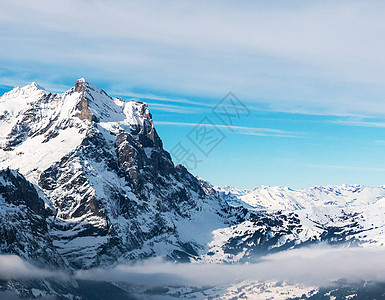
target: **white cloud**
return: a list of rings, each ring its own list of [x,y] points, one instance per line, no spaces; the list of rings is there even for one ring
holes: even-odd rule
[[[175,264],[162,261],[158,259],[151,259],[145,262],[132,265],[119,265],[110,270],[96,269],[78,272],[75,278],[92,280],[115,281],[124,281],[134,284],[153,286],[182,285],[193,285],[197,286],[208,285],[222,285],[249,280],[261,281],[272,280],[281,280],[318,286],[327,285],[336,280],[343,278],[353,282],[361,280],[385,281],[385,251],[378,249],[346,248],[332,248],[326,247],[313,247],[281,252],[263,257],[260,263],[252,264],[235,264],[231,265],[221,264]]]
[[[0,279],[4,280],[15,279],[35,279],[54,278],[59,279],[66,280],[68,277],[60,271],[55,271],[57,272],[36,267],[25,261],[18,256],[14,255],[0,255]]]
[[[348,248],[343,246],[339,247],[331,247],[324,245],[319,245],[313,247],[284,251],[262,257],[259,263],[243,264],[211,264],[207,263],[179,264],[164,261],[160,258],[154,258],[131,264],[121,264],[109,269],[96,268],[89,270],[80,270],[75,273],[74,278],[86,280],[125,282],[135,285],[154,287],[155,286],[174,286],[178,285],[195,286],[212,286],[232,284],[244,281],[265,281],[274,280],[318,286],[329,285],[334,281],[342,278],[352,282],[362,281],[360,280],[385,282],[385,252],[381,249]],[[59,273],[37,268],[31,265],[14,255],[0,255],[0,279],[39,279],[51,277],[64,280],[69,278]]]
[[[57,1],[53,6],[49,0],[17,1],[2,1],[0,16],[0,43],[5,46],[0,48],[0,58],[2,65],[12,69],[20,68],[19,74],[41,74],[43,80],[51,72],[59,72],[61,76],[86,77],[90,80],[107,81],[111,86],[124,87],[127,92],[146,87],[154,91],[192,96],[196,95],[220,98],[230,89],[244,100],[264,103],[287,110],[340,114],[385,113],[384,92],[382,86],[385,82],[385,20],[383,16],[384,3],[379,1],[362,2],[352,1],[336,2],[332,1],[297,3],[289,5],[285,2],[270,4],[260,1],[246,1],[234,3],[229,1],[171,1],[167,2],[147,1],[76,1]]]

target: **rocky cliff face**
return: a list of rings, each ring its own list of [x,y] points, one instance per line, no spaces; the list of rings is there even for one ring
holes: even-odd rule
[[[22,175],[15,171],[9,169],[5,169],[0,172],[0,220],[1,224],[0,229],[0,250],[2,254],[16,254],[22,258],[27,259],[33,259],[37,265],[42,267],[49,265],[57,269],[66,268],[66,264],[55,248],[49,232],[49,225],[46,220],[52,212],[45,204],[43,199],[38,193],[34,186],[25,179]]]

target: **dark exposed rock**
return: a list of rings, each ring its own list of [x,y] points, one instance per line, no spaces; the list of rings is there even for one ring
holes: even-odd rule
[[[31,183],[26,180],[23,176],[15,171],[8,169],[0,170],[0,176],[7,180],[4,185],[0,183],[0,194],[7,203],[13,204],[17,206],[20,205],[24,205],[32,210],[36,214],[43,217],[47,217],[47,212],[45,208],[44,202],[39,196],[36,190]]]
[[[49,222],[47,218],[50,214],[45,207],[43,199],[40,198],[34,186],[30,183],[20,174],[16,171],[8,169],[0,171],[0,193],[1,197],[0,204],[0,252],[4,254],[16,254],[25,259],[30,260],[36,265],[42,267],[50,266],[52,268],[61,268],[64,272],[67,268],[66,263],[57,252],[53,244],[49,231]]]

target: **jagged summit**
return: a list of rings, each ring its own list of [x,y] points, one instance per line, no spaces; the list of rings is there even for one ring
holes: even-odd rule
[[[16,155],[18,159],[11,159],[12,163],[9,166],[20,170],[35,180],[37,175],[34,170],[43,170],[67,153],[72,151],[79,146],[89,132],[98,128],[104,132],[112,132],[105,135],[109,140],[111,134],[117,135],[126,132],[147,145],[155,145],[162,147],[161,142],[156,132],[147,104],[134,100],[127,102],[120,98],[112,98],[103,90],[83,79],[78,79],[74,87],[61,94],[52,93],[40,88],[37,84],[33,83],[22,88],[17,87],[0,97],[0,141],[2,156],[6,158],[0,161],[0,167],[6,167],[10,158]]]
[[[45,90],[45,88],[33,82],[23,87],[16,87],[10,91],[5,93],[0,98],[0,103],[8,106],[5,110],[10,113],[16,109],[15,113],[22,113],[28,105],[32,107],[33,103],[40,104],[45,104],[49,109],[64,110],[79,110],[81,114],[75,115],[83,120],[96,121],[98,116],[106,121],[114,121],[122,119],[122,112],[129,117],[133,117],[136,121],[136,124],[143,124],[138,119],[138,113],[146,115],[146,119],[151,119],[152,117],[148,110],[148,106],[145,102],[134,100],[126,101],[119,97],[111,97],[102,89],[83,78],[79,78],[76,82],[74,86],[62,94],[54,93]],[[129,110],[131,105],[134,111]]]
[[[22,114],[26,112],[33,106],[36,112],[39,110],[54,110],[61,113],[59,115],[65,118],[77,117],[82,120],[109,122],[120,122],[128,125],[132,124],[144,127],[144,119],[152,124],[152,117],[145,102],[134,100],[126,101],[119,97],[110,97],[104,90],[99,88],[83,78],[79,78],[76,82],[74,86],[62,94],[54,93],[47,91],[35,82],[33,82],[23,87],[17,87],[1,96],[0,100],[2,111],[10,116]]]
[[[73,89],[77,92],[82,92],[88,89],[99,93],[103,93],[105,94],[107,93],[90,82],[83,78],[79,78],[81,79],[77,79],[75,84],[73,88],[72,88],[69,90]]]

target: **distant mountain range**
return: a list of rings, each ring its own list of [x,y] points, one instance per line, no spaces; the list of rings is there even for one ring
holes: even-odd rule
[[[160,256],[170,261],[196,263],[254,263],[263,255],[320,243],[352,245],[363,247],[384,247],[385,187],[374,188],[357,185],[314,187],[297,191],[279,187],[262,187],[251,190],[240,190],[230,187],[220,188],[194,176],[182,165],[174,165],[168,152],[164,150],[146,103],[110,97],[106,92],[83,79],[79,79],[73,88],[62,94],[52,93],[34,83],[21,88],[17,87],[0,97],[0,254],[14,254],[36,267],[62,272],[70,276],[76,271],[94,268],[110,268],[116,265]],[[32,280],[9,279],[0,280],[0,291],[16,293],[26,297],[54,296],[70,299],[98,299],[90,292],[96,286],[83,281],[68,280],[64,283],[56,279]],[[117,297],[130,297],[124,287],[103,282],[104,288]]]

